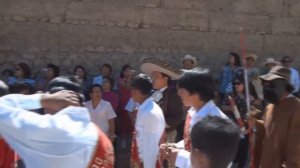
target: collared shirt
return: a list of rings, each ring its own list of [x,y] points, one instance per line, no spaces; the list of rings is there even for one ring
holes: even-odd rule
[[[41,115],[28,111],[30,109],[36,109],[41,108],[39,93],[34,95],[10,95],[0,98],[0,134],[19,155],[25,162],[26,168],[84,168],[88,165],[97,142],[98,136],[96,127],[90,120],[89,114],[86,108],[80,107],[75,107],[71,106],[60,111],[54,115]]]
[[[140,105],[136,102],[131,98],[130,98],[127,103],[125,107],[125,110],[129,111],[127,112],[132,112],[137,109],[137,107]]]
[[[135,127],[137,134],[137,142],[139,154],[139,156],[143,163],[144,167],[145,168],[153,168],[155,167],[158,156],[159,150],[159,142],[165,128],[165,120],[161,108],[155,103],[151,97],[147,99],[138,107],[137,117],[136,120]]]
[[[198,121],[199,121],[205,117],[210,116],[218,116],[222,118],[228,118],[215,104],[212,100],[208,102],[198,111],[192,107],[189,109],[188,114],[189,115],[192,117],[190,125],[190,132],[192,128]],[[187,151],[182,149],[179,152],[176,159],[175,166],[179,167],[180,168],[189,168],[191,167],[190,158],[190,152]],[[184,148],[184,141],[182,140],[175,145],[180,148]]]
[[[96,108],[93,108],[92,102],[90,101],[86,102],[85,105],[90,113],[91,119],[106,135],[108,135],[109,127],[109,120],[115,118],[116,116],[116,115],[112,107],[111,103],[102,99],[99,103]]]
[[[291,74],[290,81],[293,86],[294,86],[294,90],[293,93],[297,92],[299,91],[300,83],[299,74],[297,70],[293,68],[290,68]]]

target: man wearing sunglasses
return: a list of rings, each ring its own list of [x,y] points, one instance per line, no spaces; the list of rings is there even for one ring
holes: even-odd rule
[[[283,66],[290,69],[291,73],[290,81],[294,88],[293,93],[295,96],[299,97],[299,90],[300,84],[299,73],[296,69],[291,67],[292,63],[292,60],[290,56],[284,56],[281,60],[282,66]]]
[[[281,66],[276,66],[271,69],[269,73],[260,77],[262,81],[263,85],[264,99],[271,103],[266,108],[264,120],[263,122],[256,122],[256,127],[265,129],[261,131],[265,133],[263,140],[261,157],[260,166],[262,168],[279,168],[283,167],[294,168],[300,168],[300,136],[299,132],[300,128],[300,100],[291,94],[294,89],[290,82],[290,75],[291,73],[289,69]],[[260,134],[258,129],[258,136]],[[265,127],[261,127],[262,124]]]

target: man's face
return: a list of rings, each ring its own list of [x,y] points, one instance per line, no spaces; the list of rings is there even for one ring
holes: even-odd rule
[[[263,81],[263,85],[264,99],[265,99],[271,103],[276,104],[280,102],[283,97],[286,93],[286,82],[282,79],[273,79],[275,80],[267,81]]]
[[[180,97],[182,101],[185,106],[192,106],[195,98],[195,95],[194,94],[190,94],[187,90],[183,88],[179,88],[177,91],[177,93]]]
[[[282,66],[289,68],[291,67],[292,60],[289,58],[284,58],[282,61]]]
[[[274,68],[273,67],[277,65],[274,63],[269,63],[264,66],[268,69]]]
[[[183,63],[183,68],[189,70],[194,68],[194,64],[192,60],[184,60]]]
[[[163,76],[160,72],[154,71],[151,74],[151,78],[153,83],[152,84],[154,89],[158,90],[163,88],[167,86],[168,86],[168,77]]]

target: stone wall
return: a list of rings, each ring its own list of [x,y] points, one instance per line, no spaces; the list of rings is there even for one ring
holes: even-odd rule
[[[50,62],[60,65],[63,72],[70,72],[76,64],[82,64],[93,74],[98,73],[98,67],[103,63],[112,63],[117,72],[123,64],[129,63],[138,68],[138,62],[141,57],[148,56],[160,56],[180,66],[180,60],[184,54],[189,53],[198,57],[200,65],[211,68],[216,72],[225,62],[229,51],[240,51],[239,33],[240,27],[244,28],[247,50],[256,54],[260,57],[259,61],[263,62],[267,56],[279,58],[284,55],[289,55],[296,59],[296,65],[300,65],[300,0],[295,0],[0,0],[0,60],[2,68],[23,61],[28,62],[36,71]]]

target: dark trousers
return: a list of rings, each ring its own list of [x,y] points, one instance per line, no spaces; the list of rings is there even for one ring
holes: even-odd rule
[[[246,163],[248,159],[249,153],[248,155],[249,151],[249,140],[248,136],[244,136],[246,137],[244,139],[240,139],[238,150],[236,156],[234,160],[234,163],[237,164],[238,168],[244,168],[246,165]]]

